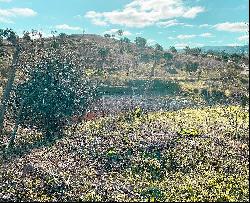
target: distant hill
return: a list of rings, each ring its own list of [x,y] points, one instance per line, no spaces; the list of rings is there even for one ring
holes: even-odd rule
[[[220,52],[224,50],[225,52],[230,54],[237,53],[249,53],[249,45],[245,45],[243,46],[207,46],[201,47],[202,51],[205,52],[203,51],[208,51],[210,50]]]
[[[73,35],[50,37],[44,39],[44,44],[41,48],[34,63],[30,56],[30,50],[28,49],[22,53],[19,63],[20,67],[24,67],[31,62],[33,67],[40,62],[44,56],[46,57],[46,50],[48,47],[55,46],[57,41],[60,45],[60,58],[71,58],[74,62],[74,64],[82,68],[99,70],[104,69],[108,72],[112,72],[121,73],[126,72],[128,75],[131,71],[134,75],[147,77],[151,74],[151,70],[154,64],[154,49],[147,46],[143,48],[139,47],[133,42],[125,43],[121,43],[121,41],[114,38],[109,38],[93,34],[77,34]],[[172,58],[167,60],[161,59],[156,66],[160,69],[169,70],[175,69],[180,72],[189,64],[194,63],[198,64],[201,69],[223,69],[227,66],[227,62],[218,57],[210,57],[205,54],[195,55],[182,53],[184,52],[179,49],[177,53],[172,53]],[[7,49],[4,53],[4,60],[2,60],[0,70],[0,87],[3,79],[7,77],[8,68],[11,65],[13,50]],[[234,47],[208,47],[210,46],[201,48],[204,50],[222,51],[224,50],[228,51]],[[243,49],[249,51],[248,46],[236,47],[238,51]],[[28,41],[22,40],[21,43],[25,44]],[[166,52],[170,53],[169,49],[160,52]],[[248,58],[244,64],[248,65]]]

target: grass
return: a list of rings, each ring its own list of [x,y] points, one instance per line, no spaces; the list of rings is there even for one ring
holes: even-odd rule
[[[240,74],[240,71],[231,67],[223,68],[214,68],[214,69],[203,67],[199,67],[199,71],[191,73],[189,73],[179,68],[177,74],[170,74],[166,71],[172,67],[157,66],[155,77],[150,77],[148,73],[152,70],[150,64],[139,66],[137,69],[133,70],[127,76],[125,71],[110,71],[107,77],[102,77],[101,80],[106,86],[102,88],[106,95],[123,95],[125,94],[130,95],[134,91],[135,94],[153,94],[162,96],[171,94],[174,95],[189,95],[196,98],[200,97],[199,100],[203,100],[205,103],[212,104],[229,104],[242,103],[246,104],[249,99],[249,78]],[[208,100],[201,92],[205,90],[208,91],[212,99]]]
[[[179,111],[146,113],[139,109],[134,112],[130,112],[113,117],[102,118],[95,121],[84,122],[76,126],[65,128],[65,138],[56,141],[52,146],[47,146],[37,149],[33,149],[31,153],[5,162],[1,165],[0,173],[1,183],[0,191],[2,200],[53,201],[175,201],[249,201],[249,186],[248,182],[249,174],[249,141],[248,137],[249,127],[249,116],[248,109],[240,106],[223,106],[219,106],[193,109],[184,109]],[[22,144],[22,139],[28,139],[20,128],[16,145]],[[35,133],[28,135],[37,140]]]
[[[186,96],[197,103],[206,104],[206,99],[202,93],[206,92],[210,94],[211,100],[215,101],[214,95],[220,97],[221,105],[184,109],[176,111],[156,112],[147,113],[138,109],[134,112],[129,112],[112,117],[107,117],[65,128],[64,137],[49,143],[45,142],[41,133],[28,129],[19,128],[14,150],[4,159],[0,158],[0,201],[124,201],[224,201],[228,202],[249,201],[249,137],[249,108],[236,105],[222,105],[224,101],[236,93],[244,94],[249,101],[248,84],[250,78],[243,76],[238,76],[233,80],[224,78],[228,73],[228,69],[207,69],[203,67],[199,80],[197,73],[190,74],[177,68],[177,74],[169,74],[165,67],[157,66],[155,77],[150,77],[151,65],[142,65],[137,69],[131,71],[128,76],[126,70],[99,72],[90,68],[86,70],[86,75],[102,82],[107,85],[101,90],[108,95],[118,95],[131,94],[133,86],[136,94],[152,93],[165,97],[169,92],[177,100],[179,96]]]

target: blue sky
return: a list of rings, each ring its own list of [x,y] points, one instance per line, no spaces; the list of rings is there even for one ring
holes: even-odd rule
[[[20,33],[24,30],[28,30],[35,29],[43,32],[45,36],[49,36],[52,30],[69,34],[83,32],[103,35],[105,33],[114,33],[119,29],[124,30],[124,35],[132,40],[139,36],[146,38],[151,45],[157,42],[166,48],[172,45],[181,48],[187,45],[191,47],[211,45],[244,45],[249,43],[247,30],[249,19],[248,0],[0,0],[0,28],[11,28]]]

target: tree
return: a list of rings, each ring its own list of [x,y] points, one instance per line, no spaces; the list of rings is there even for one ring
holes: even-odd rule
[[[121,41],[124,43],[130,44],[129,43],[131,42],[129,38],[125,37],[120,39],[122,40]]]
[[[156,43],[154,50],[153,57],[154,63],[151,70],[151,76],[155,76],[155,69],[161,58],[162,58],[163,54],[162,51],[163,53],[163,47],[161,45],[157,44]]]
[[[164,49],[163,48],[160,44],[157,43],[155,46],[155,49],[159,51],[163,52]]]
[[[124,64],[124,55],[125,53],[129,53],[131,50],[129,45],[130,41],[129,39],[125,37],[123,38],[121,38],[123,36],[124,32],[123,30],[118,30],[117,32],[118,36],[120,36],[120,52],[122,55],[122,64]],[[127,66],[127,75],[129,75],[129,66]]]
[[[24,31],[23,34],[23,39],[26,41],[30,41],[31,40],[30,33],[26,31]]]
[[[164,52],[163,54],[163,58],[165,62],[165,66],[170,66],[174,63],[172,61],[173,57],[173,54],[172,54],[168,52]]]
[[[11,66],[9,73],[8,81],[4,90],[4,92],[2,98],[0,109],[0,134],[2,134],[3,126],[4,122],[4,118],[7,106],[10,96],[10,95],[13,85],[16,73],[17,65],[19,58],[21,48],[19,42],[19,38],[14,31],[10,29],[5,29],[7,30],[0,29],[0,38],[5,39],[9,42],[11,43],[11,45],[14,49],[15,50],[14,53]]]
[[[63,33],[60,33],[59,36],[59,40],[60,44],[59,42],[58,47],[63,44],[64,44],[64,43],[67,38],[67,34]],[[55,39],[54,38],[54,40],[55,40]]]
[[[111,35],[109,34],[104,34],[104,37],[107,38],[111,38]]]
[[[14,90],[15,95],[13,98],[14,107],[12,110],[13,115],[19,115],[18,124],[25,127],[32,127],[37,129],[44,133],[45,138],[51,140],[57,133],[59,137],[62,136],[62,127],[70,120],[73,115],[82,115],[85,111],[90,102],[95,97],[94,89],[87,80],[83,76],[83,70],[77,68],[69,61],[66,62],[55,55],[52,55],[48,58],[47,58],[40,64],[33,69],[29,75],[29,79],[25,82],[16,86]]]
[[[141,37],[136,37],[135,42],[136,45],[140,48],[145,48],[146,44],[147,44],[147,40]]]
[[[245,22],[246,28],[247,26],[246,33],[247,34],[249,35],[249,22]]]
[[[167,61],[169,61],[173,59],[173,55],[170,53],[166,52],[163,54],[163,58]]]
[[[70,51],[66,48],[67,44],[61,44],[61,40],[60,37],[56,37],[54,36],[45,40],[40,36],[40,33],[37,33],[41,38],[34,37],[20,38],[13,32],[17,38],[10,37],[12,33],[11,30],[1,30],[0,32],[2,39],[0,36],[0,41],[4,42],[0,46],[1,49],[6,46],[10,47],[7,51],[12,54],[13,58],[17,58],[14,63],[12,59],[12,66],[10,66],[10,70],[8,76],[8,81],[5,87],[0,108],[1,115],[3,115],[1,124],[3,123],[4,113],[8,110],[8,115],[12,113],[12,118],[8,117],[8,119],[15,120],[15,126],[13,132],[11,136],[11,140],[15,140],[15,133],[18,128],[18,126],[22,125],[32,127],[36,127],[36,125],[32,125],[31,119],[23,121],[24,115],[23,110],[25,113],[27,106],[26,100],[32,96],[30,92],[33,91],[28,91],[26,87],[32,87],[28,85],[22,87],[19,83],[27,84],[26,81],[31,81],[33,70],[47,63],[49,64],[51,60],[58,60],[62,64],[70,64],[76,70],[78,68],[83,69],[86,61],[81,60],[77,60],[78,53],[74,50],[70,50]],[[54,129],[60,131],[60,127],[64,124],[60,123],[67,116],[62,116],[60,120],[55,120]],[[53,136],[53,133],[45,132],[46,130],[41,126],[38,128],[46,133],[45,134]],[[19,80],[15,80],[16,71],[18,68],[18,78]],[[83,86],[78,90],[80,92],[86,90]],[[19,99],[13,98],[14,95],[19,95]],[[84,73],[82,74],[78,74],[79,78],[83,77]],[[32,34],[33,36],[33,31],[30,33],[27,32],[27,36]],[[17,52],[18,57],[14,56]],[[90,99],[93,95],[93,94],[89,96]],[[49,118],[46,120],[54,120]],[[49,125],[46,129],[50,129]],[[3,129],[3,125],[2,125],[1,130]],[[19,51],[16,51],[18,47]],[[90,87],[87,84],[86,87]],[[10,95],[11,97],[11,102],[10,99]],[[30,41],[27,39],[31,39]],[[7,65],[8,63],[4,64]]]
[[[135,57],[134,69],[138,66],[139,62],[139,60],[141,60],[144,54],[144,50],[147,43],[147,40],[141,37],[136,37],[135,41],[134,41],[136,45],[139,49],[137,52],[137,53]]]
[[[132,52],[132,48],[130,44],[130,40],[126,37],[124,37],[120,39],[120,53],[124,55],[125,52],[126,53],[130,53]],[[129,75],[129,65],[127,65],[127,75]],[[124,56],[122,58],[123,62],[124,60]]]
[[[173,46],[172,46],[169,48],[170,52],[175,53],[177,53],[177,51],[175,47]]]
[[[199,64],[195,62],[196,63],[188,62],[186,65],[186,71],[190,73],[192,72],[196,72],[198,70]]]
[[[194,55],[195,56],[199,56],[201,53],[202,52],[200,48],[197,47],[195,48],[190,49],[190,54]]]
[[[43,45],[43,41],[40,41],[41,35],[42,37],[41,33],[40,33],[35,30],[33,30],[30,32],[25,31],[22,40],[18,38],[18,36],[14,31],[10,29],[5,29],[7,30],[0,29],[0,39],[5,39],[5,43],[0,44],[1,48],[5,47],[10,48],[12,48],[14,52],[13,55],[12,63],[10,67],[10,69],[8,73],[8,80],[6,86],[5,86],[0,108],[0,134],[2,134],[3,127],[4,123],[4,119],[7,108],[8,102],[9,104],[10,96],[12,91],[15,78],[18,67],[21,66],[22,60],[20,60],[20,58],[22,59],[22,55],[26,56],[25,55],[25,52],[29,54],[28,58],[31,60],[28,63],[27,67],[31,64],[36,62],[36,56],[39,52],[38,49],[38,45]],[[27,72],[28,68],[26,68],[22,67],[22,72]],[[34,41],[31,37],[31,36],[36,39],[36,43],[34,43]],[[14,131],[15,131],[17,124],[15,124],[15,126]],[[41,44],[38,42],[42,42]]]
[[[124,52],[123,42],[120,38],[120,53],[123,54]],[[122,37],[123,35],[123,30],[118,30],[117,32],[118,36]]]
[[[244,54],[243,56],[240,54],[234,53],[230,55],[230,57],[232,60],[233,61],[237,63],[238,63],[244,58]]]
[[[60,38],[65,39],[67,36],[68,35],[64,33],[60,33],[59,36]]]
[[[201,49],[197,47],[193,48],[190,48],[189,46],[187,46],[184,48],[185,54],[189,54],[192,55],[197,56],[201,54]]]
[[[220,54],[222,60],[226,62],[227,62],[230,57],[228,53],[227,54],[225,50],[223,50]]]
[[[104,71],[104,66],[106,59],[110,52],[109,48],[108,48],[102,47],[104,48],[100,48],[98,52],[99,55],[101,59],[101,65],[100,65],[103,71]]]
[[[121,29],[117,31],[118,36],[121,36],[119,37],[123,36],[123,29],[122,31]]]
[[[184,49],[184,51],[186,55],[189,54],[190,54],[191,50],[189,46],[186,46]]]

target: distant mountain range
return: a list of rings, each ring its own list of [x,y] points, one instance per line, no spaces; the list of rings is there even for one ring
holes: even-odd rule
[[[247,53],[248,55],[249,51],[249,45],[245,45],[243,46],[207,46],[201,47],[202,51],[205,52],[210,50],[219,52],[224,51],[227,53],[231,54],[236,53],[240,54],[241,53]]]

